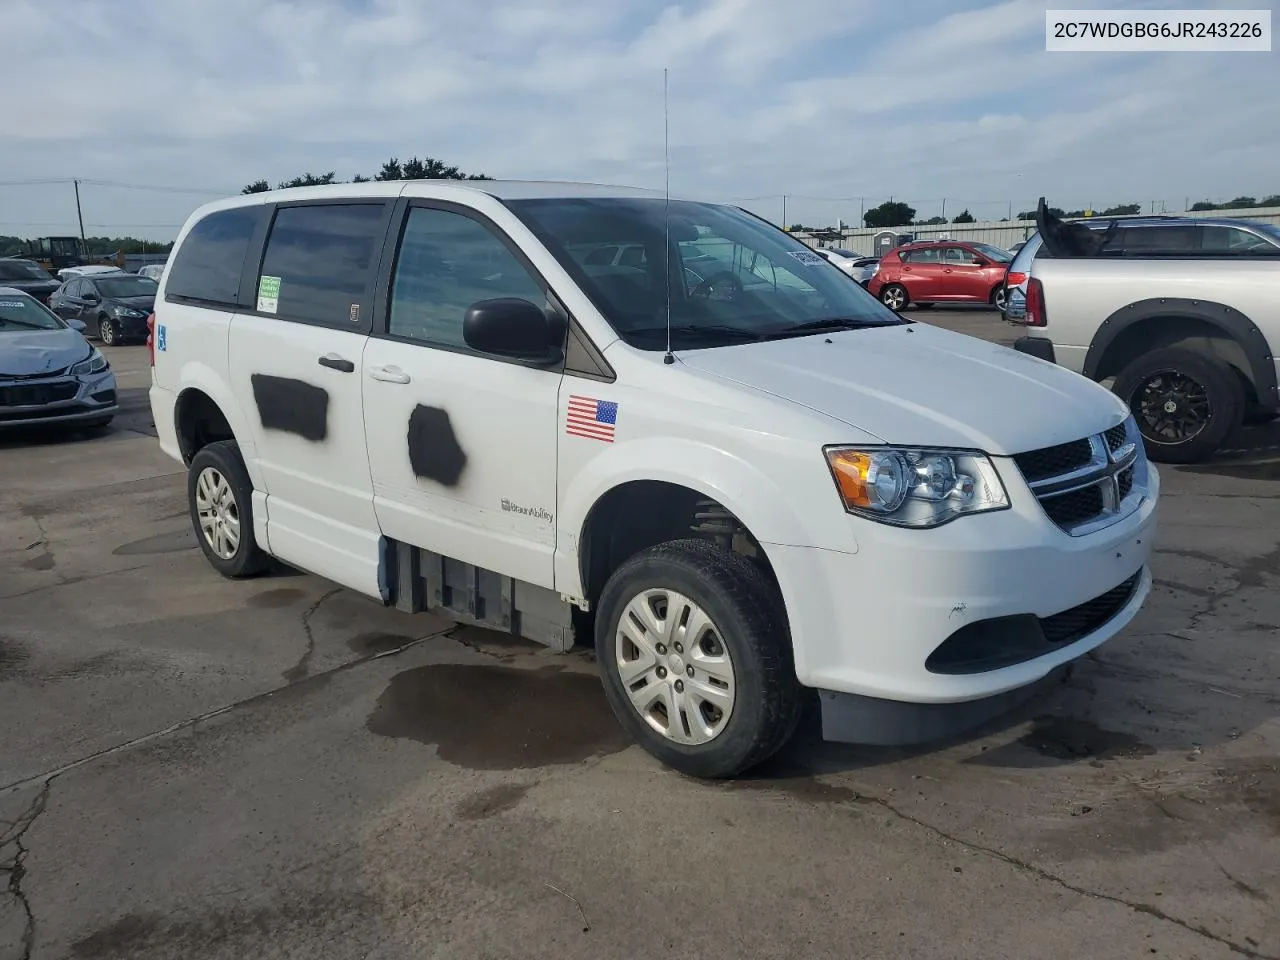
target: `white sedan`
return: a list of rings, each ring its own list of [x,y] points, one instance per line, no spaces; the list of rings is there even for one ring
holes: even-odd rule
[[[879,258],[859,254],[840,248],[819,248],[815,251],[824,257],[864,287],[875,273]]]

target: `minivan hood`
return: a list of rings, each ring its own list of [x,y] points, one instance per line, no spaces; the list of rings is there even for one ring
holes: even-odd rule
[[[891,444],[975,448],[995,455],[1010,455],[1077,439],[1120,423],[1128,413],[1123,403],[1106,389],[1059,366],[995,344],[918,322],[680,353],[680,359],[688,368],[811,408]]]
[[[63,328],[55,330],[40,330],[0,333],[0,378],[7,376],[30,376],[62,370],[89,357],[91,349],[81,334],[71,329]]]

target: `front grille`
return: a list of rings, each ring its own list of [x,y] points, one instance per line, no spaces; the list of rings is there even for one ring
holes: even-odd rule
[[[0,387],[0,406],[28,406],[45,404],[69,400],[75,396],[79,388],[79,384],[74,382],[21,385]]]
[[[1122,423],[1107,430],[1104,435],[1108,449],[1113,453],[1120,449],[1125,443],[1127,439],[1127,429],[1126,424]]]
[[[1062,612],[1039,620],[1047,642],[1060,646],[1073,642],[1101,627],[1121,610],[1129,601],[1141,577],[1141,570],[1121,584],[1091,600]]]
[[[1122,471],[1117,475],[1118,493],[1119,500],[1122,501],[1129,496],[1132,490],[1134,482],[1134,469],[1131,467]]]
[[[1043,499],[1041,503],[1049,517],[1060,527],[1069,528],[1088,521],[1099,515],[1104,509],[1103,491],[1096,485],[1078,489],[1064,494]]]
[[[931,673],[955,675],[982,673],[1029,661],[1077,641],[1104,626],[1116,616],[1131,599],[1143,576],[1141,569],[1127,580],[1097,597],[1057,614],[1042,618],[1027,613],[976,621],[958,629],[932,652],[924,664]]]
[[[1034,482],[1070,472],[1088,465],[1091,457],[1091,448],[1088,438],[1015,455],[1013,459],[1029,482]]]
[[[19,382],[33,380],[51,379],[66,374],[69,369],[67,367],[47,370],[38,373],[26,374],[10,374],[0,373],[0,380],[8,382]]]

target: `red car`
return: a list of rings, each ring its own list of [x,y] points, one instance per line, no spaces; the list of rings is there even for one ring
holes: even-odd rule
[[[987,303],[998,309],[1004,309],[1005,279],[1012,256],[1008,251],[986,244],[960,241],[923,241],[906,244],[889,252],[880,261],[877,271],[866,288],[894,311],[903,310],[909,303],[930,304],[942,302]]]

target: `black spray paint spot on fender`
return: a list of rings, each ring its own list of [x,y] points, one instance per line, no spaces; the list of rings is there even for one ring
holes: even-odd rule
[[[409,419],[407,437],[408,450],[411,467],[415,476],[437,482],[447,487],[453,487],[458,483],[467,463],[467,457],[457,441],[447,410],[417,404]]]
[[[263,427],[295,434],[311,441],[323,441],[327,435],[327,417],[329,396],[326,390],[300,380],[253,373],[251,380],[254,397]]]

